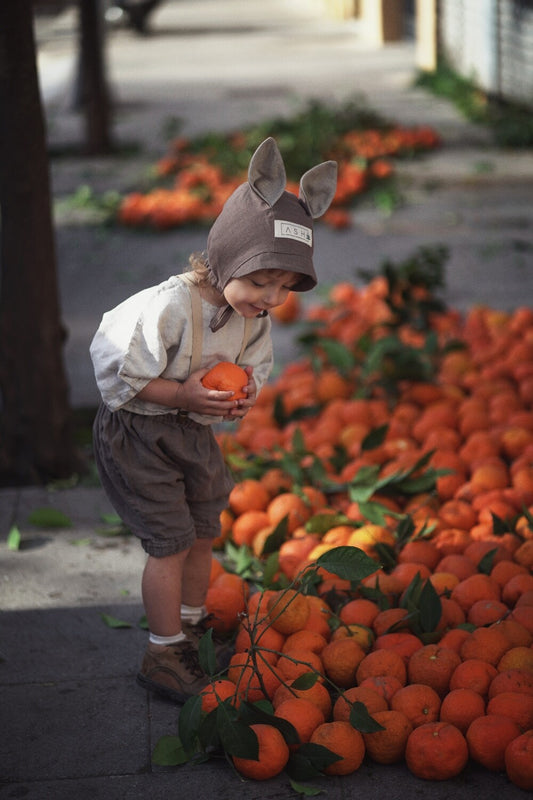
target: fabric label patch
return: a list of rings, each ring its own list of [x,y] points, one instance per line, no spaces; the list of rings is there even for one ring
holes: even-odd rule
[[[274,238],[285,238],[297,240],[311,247],[312,247],[313,237],[313,233],[312,229],[305,226],[287,221],[275,219]]]

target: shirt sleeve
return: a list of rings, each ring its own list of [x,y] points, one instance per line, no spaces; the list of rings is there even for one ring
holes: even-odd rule
[[[181,291],[165,285],[141,292],[105,314],[91,345],[91,353],[97,383],[103,400],[112,411],[127,404],[154,378],[164,376],[170,357],[180,349],[190,334],[188,323],[190,312],[190,297],[186,288]],[[183,375],[172,375],[176,379],[186,379],[188,362],[184,361]]]

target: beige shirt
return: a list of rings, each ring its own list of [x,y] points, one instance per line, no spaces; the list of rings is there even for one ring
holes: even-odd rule
[[[90,346],[96,381],[104,403],[113,411],[121,408],[132,412],[149,415],[177,413],[177,409],[141,401],[135,397],[152,379],[159,377],[184,382],[189,375],[193,342],[192,308],[189,287],[177,276],[172,276],[161,284],[144,290],[130,297],[111,311],[106,312]],[[219,361],[236,361],[241,351],[244,331],[244,319],[234,313],[224,327],[214,333],[209,329],[209,323],[217,308],[202,299],[202,351],[200,367],[209,368]],[[258,391],[270,375],[273,363],[269,316],[253,320],[250,337],[240,362],[241,366],[251,366]],[[192,412],[188,415],[194,420],[203,424],[212,424],[220,421],[220,417],[201,415]]]

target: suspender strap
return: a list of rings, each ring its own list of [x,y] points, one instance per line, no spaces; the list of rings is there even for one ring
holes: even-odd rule
[[[186,282],[190,291],[192,311],[192,319],[193,333],[192,350],[190,372],[192,373],[200,368],[203,339],[202,312],[201,298],[199,289],[194,280],[192,273],[181,273],[179,278]],[[244,330],[243,339],[240,352],[236,362],[239,363],[242,359],[251,335],[253,320],[248,318],[244,320]]]

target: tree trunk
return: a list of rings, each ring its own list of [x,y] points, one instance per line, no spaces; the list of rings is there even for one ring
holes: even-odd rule
[[[1,233],[0,250],[2,271],[0,290],[0,483],[7,485],[39,483],[72,475],[77,465],[71,436],[67,386],[62,359],[62,345],[65,337],[60,317],[45,131],[37,74],[31,0],[0,0],[0,187]]]
[[[79,76],[80,88],[79,105],[85,114],[86,126],[85,151],[90,155],[108,154],[112,148],[110,129],[110,102],[106,79],[103,42],[104,38],[103,21],[101,10],[101,0],[79,0],[80,28],[79,61]]]

